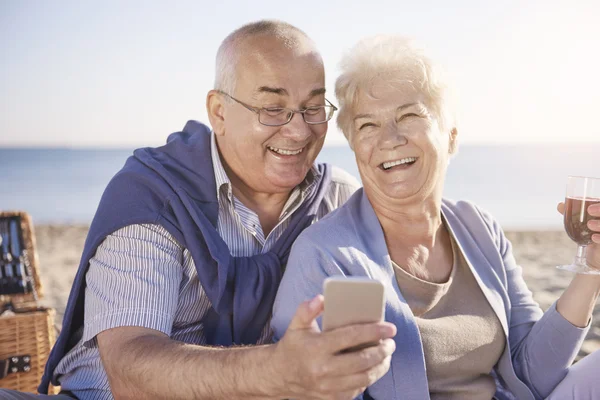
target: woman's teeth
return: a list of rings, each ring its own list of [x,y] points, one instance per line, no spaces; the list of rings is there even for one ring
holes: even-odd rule
[[[303,148],[301,148],[297,150],[289,150],[276,148],[269,146],[267,146],[268,149],[279,154],[284,155],[295,155],[300,154],[303,150]]]
[[[384,170],[387,170],[398,165],[406,164],[415,162],[418,159],[414,157],[407,157],[409,158],[404,158],[399,160],[387,162],[383,162],[382,166]]]

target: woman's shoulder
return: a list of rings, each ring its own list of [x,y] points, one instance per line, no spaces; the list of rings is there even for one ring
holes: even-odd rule
[[[442,201],[443,206],[447,207],[459,213],[472,213],[479,212],[482,210],[478,205],[471,201],[467,200],[456,200],[448,198],[443,198]]]
[[[472,202],[463,200],[457,201],[447,199],[443,199],[442,206],[442,212],[451,228],[459,241],[469,240],[474,242],[484,251],[488,251],[495,253],[496,251],[505,252],[507,245],[507,240],[501,227],[491,213]]]
[[[498,224],[491,213],[474,203],[468,200],[456,200],[445,198],[442,201],[442,211],[446,214],[450,213],[460,220],[464,223],[477,224],[483,224],[492,230],[496,229]]]

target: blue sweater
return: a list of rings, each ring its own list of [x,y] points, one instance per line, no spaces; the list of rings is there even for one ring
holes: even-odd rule
[[[269,318],[276,293],[292,243],[304,228],[312,223],[331,179],[328,165],[318,165],[320,172],[316,190],[311,193],[291,218],[290,224],[269,252],[249,257],[233,257],[216,229],[218,214],[217,194],[210,148],[210,129],[199,122],[189,121],[182,132],[172,133],[163,147],[137,149],[108,185],[103,195],[88,234],[79,268],[73,284],[65,312],[62,331],[50,355],[41,384],[38,389],[40,393],[46,393],[53,371],[64,356],[81,338],[84,322],[85,274],[97,248],[109,234],[127,225],[148,223],[161,225],[183,246],[188,249],[194,261],[200,282],[212,304],[212,308],[203,322],[208,345],[255,344]]]

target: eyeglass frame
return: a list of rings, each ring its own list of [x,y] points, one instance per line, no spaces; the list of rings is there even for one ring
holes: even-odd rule
[[[285,123],[279,124],[267,124],[263,123],[260,119],[260,112],[264,110],[268,110],[271,108],[259,107],[255,107],[248,105],[248,104],[237,99],[225,92],[220,90],[215,91],[226,96],[243,106],[243,107],[256,114],[260,124],[267,126],[282,126],[288,124],[292,120],[294,115],[297,113],[303,114],[302,115],[304,122],[310,125],[318,125],[323,124],[331,120],[335,111],[338,111],[338,108],[327,99],[325,97],[325,101],[329,104],[322,106],[314,106],[317,107],[333,107],[333,111],[330,118],[322,122],[311,122],[307,121],[305,117],[305,112],[309,110],[307,109],[296,110],[284,107],[271,107],[274,108],[279,108],[283,110],[288,111],[289,118]]]

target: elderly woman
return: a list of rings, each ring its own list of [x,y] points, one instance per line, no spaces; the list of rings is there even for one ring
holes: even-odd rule
[[[448,87],[430,60],[409,42],[399,37],[379,37],[360,42],[342,62],[342,73],[336,84],[336,94],[340,103],[339,124],[354,151],[364,188],[355,193],[344,206],[303,232],[294,245],[274,307],[272,324],[276,338],[283,336],[298,305],[321,293],[323,281],[333,275],[370,277],[383,282],[386,294],[385,319],[397,325],[396,350],[391,359],[390,371],[364,392],[363,398],[386,399],[600,399],[599,351],[571,366],[589,328],[592,311],[600,290],[600,276],[575,274],[570,284],[556,303],[543,313],[527,288],[509,242],[492,216],[467,201],[453,202],[441,197],[449,158],[456,151],[458,137]],[[595,234],[589,251],[588,264],[600,269],[600,235]],[[589,223],[589,229],[600,232],[600,221],[596,219]],[[592,206],[587,210],[593,217],[600,217],[600,207]],[[369,354],[366,348],[364,360],[367,368]]]

